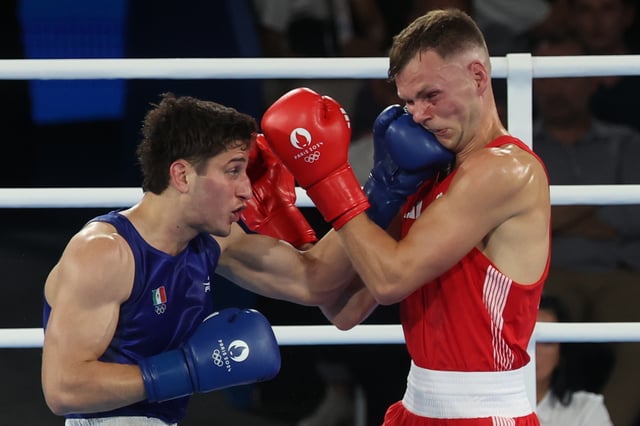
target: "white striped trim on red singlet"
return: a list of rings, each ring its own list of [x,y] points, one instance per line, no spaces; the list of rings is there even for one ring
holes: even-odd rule
[[[503,315],[512,280],[501,273],[490,264],[487,268],[485,279],[483,286],[483,302],[490,316],[491,322],[492,344],[494,356],[494,364],[497,371],[511,370],[513,365],[514,355],[502,337],[504,322]]]
[[[493,425],[494,426],[515,426],[516,422],[514,418],[498,417],[493,417],[491,418]]]

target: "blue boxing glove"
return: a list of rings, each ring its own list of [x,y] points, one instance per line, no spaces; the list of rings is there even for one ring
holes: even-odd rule
[[[208,316],[198,327],[194,333],[182,347],[143,359],[140,364],[148,402],[160,402],[189,395],[198,392],[207,392],[233,386],[253,383],[271,379],[279,372],[281,361],[279,348],[272,329],[267,319],[258,310],[229,308]]]
[[[383,110],[375,120],[373,131],[374,155],[374,164],[364,188],[369,200],[370,207],[367,211],[368,216],[381,227],[386,228],[409,196],[413,194],[423,182],[454,161],[455,155],[440,144],[432,133],[413,121],[412,117],[399,105],[391,105]]]

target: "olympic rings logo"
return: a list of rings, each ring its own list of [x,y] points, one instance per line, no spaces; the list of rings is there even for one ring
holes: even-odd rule
[[[304,156],[304,161],[308,163],[313,163],[318,160],[319,160],[321,154],[320,151],[315,151],[309,155],[305,157]]]
[[[164,304],[159,304],[154,306],[155,313],[158,315],[165,313],[166,309],[166,304],[162,303]]]
[[[223,360],[220,350],[216,349],[215,349],[212,354],[211,356],[213,361],[216,366],[221,367],[222,367],[224,363]]]

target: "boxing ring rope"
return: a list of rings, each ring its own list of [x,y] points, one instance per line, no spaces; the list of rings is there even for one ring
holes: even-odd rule
[[[0,208],[85,208],[108,207],[122,207],[132,205],[139,201],[142,196],[142,189],[134,187],[128,188],[0,188]],[[622,204],[640,204],[640,185],[629,185],[551,185],[551,202],[555,205],[575,205],[580,204],[599,205]],[[296,206],[301,207],[315,207],[303,188],[296,187]]]
[[[374,325],[363,324],[346,331],[341,331],[330,325],[272,326],[279,346],[332,345],[395,344],[405,343],[400,324]],[[540,342],[621,342],[640,341],[640,323],[612,322],[600,323],[536,323],[533,339]],[[38,348],[43,346],[43,328],[22,328],[20,329],[0,329],[0,348]]]
[[[0,80],[48,80],[53,79],[66,80],[93,79],[232,79],[293,78],[297,79],[366,78],[386,78],[388,58],[370,58],[184,58],[150,59],[12,59],[0,60]],[[492,73],[493,78],[507,78],[513,76],[514,63],[520,61],[531,63],[530,69],[533,78],[585,76],[640,75],[640,55],[561,56],[553,57],[533,57],[529,54],[509,54],[504,57],[491,57]]]
[[[0,60],[0,80],[58,79],[230,79],[277,78],[316,79],[349,78],[386,78],[388,58],[175,58],[171,59],[52,59]],[[533,57],[529,54],[509,54],[504,57],[491,57],[493,77],[507,79],[508,124],[509,130],[531,146],[532,120],[532,78],[585,76],[640,75],[640,55]],[[56,208],[125,207],[137,202],[143,194],[139,188],[0,188],[0,208]],[[332,326],[273,326],[280,345],[381,344],[398,344],[404,342],[400,325],[370,325],[362,324],[349,331],[341,331]],[[640,323],[596,323],[546,324],[538,323],[531,341],[618,342],[640,342]],[[640,185],[597,185],[593,186],[551,186],[551,202],[558,205],[587,204],[640,204]],[[0,329],[0,348],[33,348],[42,346],[43,333],[41,328]],[[303,190],[298,188],[298,207],[314,207]]]

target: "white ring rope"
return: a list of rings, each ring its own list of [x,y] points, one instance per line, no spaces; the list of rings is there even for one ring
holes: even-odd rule
[[[368,325],[364,324],[347,331],[341,331],[331,325],[272,326],[279,346],[328,345],[394,344],[401,344],[405,342],[401,326],[396,324],[388,325]],[[627,323],[603,322],[601,323],[537,323],[535,328],[534,337],[536,341],[543,342],[640,342],[640,323]],[[23,328],[21,329],[0,329],[0,348],[37,348],[42,347],[44,337],[42,328]]]
[[[229,79],[294,78],[298,79],[313,78],[383,78],[387,77],[388,57],[342,58],[221,58],[111,59],[28,59],[24,60],[10,59],[0,60],[0,80],[92,79]],[[585,76],[636,75],[640,73],[640,55],[601,55],[599,56],[578,56],[532,57],[532,74],[534,78]],[[508,69],[506,57],[491,57],[492,77],[501,78],[507,77]]]
[[[0,208],[82,208],[105,207],[124,207],[132,205],[139,201],[142,195],[142,189],[133,187],[129,188],[101,188],[0,188]],[[551,185],[551,202],[555,205],[574,205],[579,204],[602,205],[627,204],[640,204],[640,185]],[[297,187],[296,192],[296,206],[301,207],[315,207],[303,188]]]
[[[306,79],[329,78],[386,78],[389,58],[171,58],[167,59],[56,59],[0,60],[0,80],[159,79],[244,79],[285,78]],[[525,103],[530,101],[532,78],[632,75],[640,75],[640,55],[533,57],[529,54],[510,54],[505,57],[491,57],[493,78],[507,78],[508,94]],[[126,207],[136,203],[142,195],[141,188],[0,188],[0,208]],[[360,325],[349,331],[341,331],[332,326],[273,326],[280,345],[376,344],[405,343],[400,325]],[[640,341],[640,323],[538,323],[532,341],[619,342]],[[596,185],[592,186],[551,186],[551,202],[557,205],[588,204],[640,204],[640,185]],[[40,328],[0,329],[0,348],[25,348],[42,347],[44,331]],[[508,118],[510,131],[522,136],[527,144],[531,131],[531,117],[527,108],[516,108]],[[297,206],[314,207],[304,190],[297,188]]]

